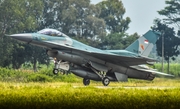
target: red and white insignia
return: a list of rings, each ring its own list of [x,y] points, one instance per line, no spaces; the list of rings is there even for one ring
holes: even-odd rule
[[[145,40],[144,43],[147,44],[150,42],[147,40]]]

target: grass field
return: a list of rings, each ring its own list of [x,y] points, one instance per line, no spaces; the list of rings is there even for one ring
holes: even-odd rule
[[[86,109],[103,108],[108,109],[115,108],[132,109],[130,108],[137,109],[151,109],[155,108],[170,109],[178,108],[179,109],[180,105],[180,79],[177,75],[175,78],[156,78],[152,81],[129,79],[128,82],[111,82],[108,87],[104,87],[101,82],[91,81],[90,86],[84,86],[82,82],[82,78],[76,76],[72,74],[68,75],[60,75],[62,74],[54,75],[52,73],[52,68],[44,68],[39,71],[35,73],[31,71],[27,70],[16,70],[4,68],[0,68],[0,109],[53,109],[76,108],[88,108]],[[176,69],[176,73],[175,71],[174,74],[179,75],[179,65],[177,66],[174,65]],[[155,68],[158,69],[161,67],[157,65]]]
[[[49,109],[80,108],[84,108],[88,109],[101,108],[109,109],[114,108],[130,108],[137,109],[141,108],[148,109],[156,108],[169,109],[180,108],[180,80],[176,79],[167,79],[157,78],[153,81],[129,80],[129,82],[123,83],[112,82],[108,87],[104,87],[101,82],[96,82],[92,81],[90,86],[85,87],[82,83],[76,82],[78,83],[56,82],[32,82],[28,83],[12,82],[0,82],[0,108],[5,109],[3,108],[20,109]],[[135,87],[149,87],[147,88],[137,88]],[[98,86],[103,86],[100,88],[96,87]],[[152,88],[156,86],[158,88]]]

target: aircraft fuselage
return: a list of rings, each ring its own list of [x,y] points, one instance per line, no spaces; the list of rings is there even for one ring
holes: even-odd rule
[[[31,44],[46,48],[48,50],[47,54],[51,57],[52,57],[56,58],[60,60],[64,60],[79,66],[81,66],[89,64],[89,62],[92,62],[92,65],[97,64],[98,64],[97,70],[106,72],[109,71],[113,73],[115,72],[119,72],[126,75],[131,78],[145,79],[146,78],[147,80],[149,75],[145,75],[145,77],[142,73],[143,76],[138,75],[135,73],[133,73],[137,71],[136,70],[126,66],[126,65],[123,61],[121,66],[113,64],[91,56],[77,52],[72,49],[68,50],[64,49],[60,49],[55,45],[50,44],[46,43],[46,41],[50,41],[54,43],[55,44],[61,44],[65,46],[68,46],[79,49],[80,50],[92,51],[97,52],[108,54],[113,54],[105,50],[101,50],[84,44],[75,40],[64,37],[56,37],[50,36],[34,33],[33,36],[33,40],[30,42]],[[138,55],[124,50],[118,50],[120,51],[115,53],[120,55],[136,57]],[[93,66],[96,67],[97,65]],[[55,52],[54,50],[55,48]],[[114,78],[113,80],[115,80]]]

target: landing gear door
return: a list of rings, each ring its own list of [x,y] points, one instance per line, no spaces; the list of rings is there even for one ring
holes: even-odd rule
[[[61,62],[59,66],[60,69],[67,71],[69,71],[70,67],[69,63],[65,62]]]
[[[124,82],[128,81],[127,77],[128,79],[127,75],[121,73],[115,72],[115,76],[118,81],[123,81]]]

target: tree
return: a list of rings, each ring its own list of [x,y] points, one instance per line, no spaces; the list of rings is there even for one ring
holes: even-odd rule
[[[101,12],[99,17],[105,20],[106,24],[106,29],[111,33],[119,33],[124,32],[130,27],[128,26],[131,21],[129,17],[126,17],[124,20],[123,16],[125,13],[125,7],[124,9],[122,1],[118,0],[105,0],[107,1],[103,1],[97,4],[97,7],[98,5],[101,9]]]
[[[100,10],[100,8],[94,5],[92,5],[90,4],[90,0],[80,0],[82,1],[76,0],[53,0],[51,1],[47,0],[43,0],[45,5],[44,4],[44,9],[41,22],[40,24],[41,29],[43,27],[47,28],[47,27],[51,28],[55,28],[68,35],[72,37],[73,36],[77,38],[77,39],[82,38],[86,39],[89,38],[91,39],[99,37],[100,38],[106,35],[105,27],[105,23],[104,19],[99,18]]]
[[[180,0],[168,0],[164,2],[169,6],[167,6],[163,9],[157,12],[161,15],[163,15],[167,17],[167,18],[164,19],[164,21],[168,24],[176,24],[179,30],[180,30]]]
[[[162,56],[162,39],[164,36],[164,57],[161,58],[165,58],[165,59],[168,63],[168,73],[169,71],[169,66],[170,58],[174,60],[175,60],[175,57],[179,55],[180,51],[178,49],[179,43],[180,45],[180,40],[179,38],[175,36],[175,33],[174,28],[168,27],[168,25],[162,23],[160,20],[156,19],[155,21],[155,25],[151,28],[155,31],[158,31],[162,33],[163,34],[162,38],[161,36],[157,42],[157,52],[159,56]]]
[[[175,36],[176,32],[177,33],[178,36],[180,36],[180,0],[168,0],[164,2],[168,5],[165,8],[157,12],[161,15],[165,16],[166,18],[163,19],[163,24],[161,22],[161,26],[162,25],[164,25],[160,27],[163,27],[164,26],[164,30],[162,31],[166,31],[164,32],[170,36],[168,37],[173,36]],[[172,54],[170,54],[166,57],[164,58],[168,60],[168,73],[169,71],[169,57],[173,56],[172,58],[174,59],[174,56],[178,55],[179,55],[179,50],[177,49],[179,44],[179,42],[178,44],[179,38],[175,37],[173,37],[171,42],[171,40],[167,42],[164,44],[166,45],[166,43],[170,43],[170,46],[166,46],[170,48],[168,49],[172,51],[168,51],[168,52],[172,52]],[[170,33],[168,34],[166,30],[166,29],[170,31],[168,32],[171,32],[171,35]],[[171,28],[167,26],[175,27],[174,28]],[[176,30],[176,31],[175,33],[174,31]],[[174,47],[174,48],[171,47],[175,46]],[[174,25],[175,23],[175,26]]]
[[[103,41],[102,45],[107,49],[122,49],[124,46],[122,42],[123,38],[125,35],[126,34],[113,33],[115,34],[110,34],[106,36],[103,40]]]
[[[3,28],[0,28],[1,37],[6,33],[13,33],[24,32],[24,30],[34,30],[37,26],[37,19],[35,15],[41,15],[42,7],[42,5],[41,0],[25,0],[27,1],[21,0],[1,0],[0,7],[0,11],[1,15],[0,18],[0,26]]]
[[[31,62],[33,65],[33,69],[35,73],[37,70],[37,65],[38,61],[40,64],[44,64],[49,65],[49,62],[50,60],[47,54],[46,55],[46,50],[39,47],[38,47],[31,45],[27,45],[26,43],[25,47],[26,55],[26,62]]]
[[[140,37],[141,36],[137,34],[139,33],[135,33],[131,35],[126,35],[126,39],[125,37],[123,41],[124,48],[122,49],[124,49],[134,42],[134,41]]]
[[[13,45],[13,49],[14,47],[12,54],[12,62],[11,60],[12,66],[15,70],[16,69],[20,68],[21,66],[25,61],[25,56],[26,54],[24,44],[19,42],[15,40],[12,40],[13,43],[14,41]]]
[[[101,47],[103,49],[112,49],[116,50],[120,49],[124,49],[136,40],[139,36],[137,33],[135,33],[132,35],[130,35],[122,33],[113,33],[108,35],[102,40]]]
[[[13,45],[10,40],[12,40],[8,37],[4,37],[4,35],[1,35],[0,42],[0,66],[4,67],[8,67],[10,65],[13,58],[12,55],[13,49]]]
[[[19,5],[23,3],[20,1],[18,2],[17,0],[11,1],[13,0],[1,0],[0,3],[0,28],[1,26],[0,31],[0,50],[1,48],[0,53],[1,57],[0,58],[0,65],[4,67],[7,66],[9,66],[11,63],[12,58],[13,44],[11,43],[11,39],[7,37],[4,37],[5,32],[6,33],[9,33],[14,30],[15,30],[16,27],[19,27],[19,23],[20,23],[19,19],[18,19],[21,14],[19,11],[21,10],[20,6]]]
[[[68,8],[68,9],[62,11],[63,13],[63,18],[62,20],[64,25],[63,26],[63,30],[65,30],[71,37],[74,33],[75,36],[85,38],[94,38],[94,36],[96,36],[100,37],[105,35],[105,24],[104,19],[102,19],[98,17],[100,13],[100,9],[99,8],[95,6],[90,4],[90,0],[80,0],[82,1],[76,0],[70,0],[70,4]]]
[[[5,32],[7,34],[8,34],[24,32],[31,30],[31,31],[35,29],[37,26],[37,21],[38,21],[35,15],[41,15],[42,8],[42,4],[41,0],[1,0],[0,3],[0,43],[1,41],[0,46],[1,51],[0,53],[1,57],[0,58],[0,65],[4,67],[13,64],[12,66],[15,68],[18,68],[22,64],[25,57],[25,55],[22,55],[21,54],[24,47],[22,47],[22,43],[20,43],[11,39],[8,37],[4,37]],[[20,55],[22,56],[21,58]]]
[[[40,48],[33,48],[33,46],[26,45],[13,40],[8,37],[4,37],[4,34],[20,33],[29,32],[34,32],[41,29],[46,28],[53,28],[57,29],[70,36],[76,36],[77,39],[81,38],[83,42],[84,41],[96,47],[99,45],[94,43],[95,42],[100,43],[106,35],[106,29],[114,34],[119,32],[121,36],[126,33],[123,33],[128,29],[128,25],[130,21],[130,18],[123,19],[123,15],[125,11],[121,1],[115,0],[104,2],[103,0],[102,5],[94,5],[90,4],[90,0],[1,0],[0,3],[0,55],[4,57],[0,57],[0,66],[8,66],[12,63],[13,68],[19,68],[23,62],[32,60],[34,61],[30,61],[34,64],[34,70],[36,70],[36,63],[41,61],[47,62],[47,56],[43,57],[44,59],[37,57],[43,55],[40,53],[46,53]],[[109,9],[103,8],[106,4]],[[104,12],[108,14],[103,15]],[[30,51],[23,51],[28,49]]]

